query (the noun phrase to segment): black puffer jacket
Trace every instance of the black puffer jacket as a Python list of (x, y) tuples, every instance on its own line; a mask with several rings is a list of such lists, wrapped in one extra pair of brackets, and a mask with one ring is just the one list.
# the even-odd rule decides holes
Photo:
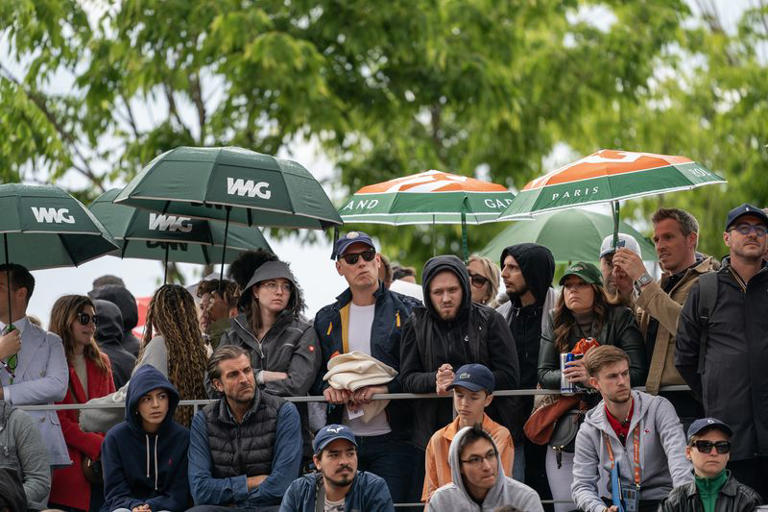
[[(497, 390), (518, 388), (519, 370), (515, 342), (503, 317), (491, 308), (471, 302), (468, 273), (462, 261), (454, 256), (438, 256), (429, 260), (425, 265), (423, 273), (423, 285), (425, 306), (416, 307), (404, 326), (401, 347), (401, 378), (404, 391), (412, 393), (434, 393), (436, 389), (436, 371), (444, 363), (449, 363), (455, 371), (464, 364), (479, 363), (486, 365), (494, 374)], [(446, 270), (453, 272), (459, 278), (463, 296), (457, 317), (447, 322), (439, 317), (429, 297), (430, 282), (439, 273)], [(414, 443), (423, 450), (434, 431), (452, 422), (452, 405), (450, 399), (431, 400), (416, 404)], [(495, 399), (487, 411), (492, 419), (506, 426), (513, 424), (513, 418), (509, 417), (507, 399)]]
[[(715, 512), (753, 512), (762, 502), (761, 497), (751, 488), (738, 481), (730, 474), (728, 479), (719, 492), (715, 506)], [(674, 488), (668, 497), (663, 500), (658, 508), (659, 512), (705, 512), (695, 481), (690, 483)]]

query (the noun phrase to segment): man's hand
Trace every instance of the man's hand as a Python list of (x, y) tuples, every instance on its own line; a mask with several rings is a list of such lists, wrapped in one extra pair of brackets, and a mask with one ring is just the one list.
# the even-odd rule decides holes
[(247, 487), (249, 491), (259, 486), (269, 475), (254, 475), (256, 476), (247, 477)]
[(451, 364), (445, 363), (438, 368), (436, 375), (436, 393), (441, 396), (446, 396), (450, 394), (450, 391), (446, 389), (452, 382), (454, 378), (454, 374)]
[(151, 512), (151, 507), (147, 504), (143, 504), (138, 506), (137, 506), (132, 509), (132, 512)]
[(323, 391), (326, 401), (332, 404), (345, 404), (351, 400), (352, 394), (349, 390), (337, 390), (330, 386)]
[(618, 512), (618, 507), (614, 505), (610, 507), (606, 507), (604, 510), (604, 512)]
[(584, 365), (583, 359), (581, 360), (576, 360), (568, 363), (568, 366), (564, 369), (563, 374), (567, 377), (570, 382), (578, 383), (589, 387), (588, 380), (589, 382), (589, 375)]
[(612, 261), (614, 266), (619, 268), (628, 275), (633, 282), (635, 281), (647, 271), (640, 256), (628, 249), (624, 248), (618, 248), (615, 253)]
[(387, 386), (382, 385), (380, 386), (367, 386), (359, 389), (353, 393), (352, 397), (352, 401), (358, 404), (368, 404), (372, 402), (373, 395), (378, 394), (384, 394), (388, 392)]
[(0, 359), (6, 359), (19, 352), (21, 348), (21, 339), (19, 329), (15, 329), (10, 332), (0, 337)]

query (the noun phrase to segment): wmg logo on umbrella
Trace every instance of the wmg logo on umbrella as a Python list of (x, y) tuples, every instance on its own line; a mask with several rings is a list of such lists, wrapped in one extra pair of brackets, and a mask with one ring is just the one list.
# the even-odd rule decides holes
[(31, 209), (35, 218), (38, 223), (44, 223), (48, 224), (57, 223), (57, 224), (61, 223), (74, 224), (76, 219), (69, 213), (69, 208), (39, 207), (31, 207)]
[(190, 217), (178, 217), (173, 215), (169, 215), (150, 213), (148, 229), (155, 231), (166, 231), (190, 233), (193, 229), (192, 221)]
[(252, 198), (257, 197), (267, 200), (271, 198), (271, 192), (269, 189), (270, 184), (264, 181), (256, 182), (253, 180), (247, 180), (240, 178), (236, 179), (229, 177), (227, 179), (227, 193), (230, 195), (235, 195), (243, 197), (247, 196)]

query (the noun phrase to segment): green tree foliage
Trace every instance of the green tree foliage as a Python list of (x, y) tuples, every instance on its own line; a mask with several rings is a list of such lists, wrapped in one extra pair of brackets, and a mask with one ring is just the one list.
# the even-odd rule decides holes
[[(735, 35), (724, 32), (713, 13), (694, 15), (683, 0), (603, 1), (392, 0), (384, 4), (363, 0), (262, 0), (128, 0), (104, 4), (96, 0), (0, 0), (0, 51), (9, 58), (0, 60), (0, 178), (53, 181), (68, 173), (79, 173), (87, 184), (74, 191), (87, 200), (111, 184), (124, 182), (156, 155), (178, 145), (238, 145), (273, 154), (296, 140), (317, 140), (339, 168), (333, 185), (351, 192), (364, 185), (431, 168), (484, 177), (517, 189), (542, 171), (542, 160), (561, 142), (583, 154), (604, 147), (689, 155), (728, 177), (728, 190), (709, 189), (662, 198), (665, 203), (690, 207), (708, 225), (719, 225), (726, 206), (745, 200), (767, 204), (766, 155), (765, 6), (746, 11)], [(431, 227), (367, 227), (384, 241), (385, 253), (404, 263), (418, 264), (431, 255)], [(437, 251), (459, 251), (458, 226), (437, 228)], [(500, 226), (470, 226), (470, 247), (479, 248)], [(715, 238), (706, 235), (703, 249), (718, 253)], [(645, 202), (645, 212), (659, 200)]]

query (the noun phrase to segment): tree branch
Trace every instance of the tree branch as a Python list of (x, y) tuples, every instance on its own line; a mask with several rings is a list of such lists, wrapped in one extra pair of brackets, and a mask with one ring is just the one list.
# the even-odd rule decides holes
[(197, 110), (200, 133), (200, 138), (199, 142), (201, 145), (205, 144), (206, 130), (206, 119), (207, 117), (205, 105), (203, 98), (202, 88), (199, 73), (195, 73), (190, 77), (191, 93), (192, 98)]

